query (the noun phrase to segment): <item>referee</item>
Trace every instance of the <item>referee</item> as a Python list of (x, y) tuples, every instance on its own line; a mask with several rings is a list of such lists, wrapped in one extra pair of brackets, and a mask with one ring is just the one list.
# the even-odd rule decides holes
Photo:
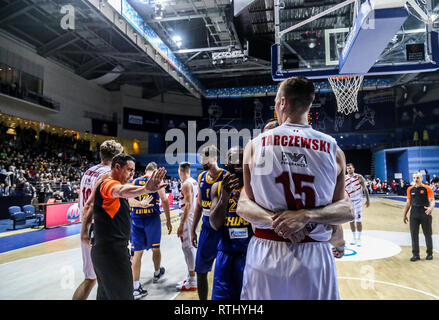
[(133, 281), (128, 243), (130, 238), (131, 228), (130, 207), (126, 198), (131, 198), (147, 193), (153, 193), (166, 186), (162, 181), (167, 171), (162, 168), (154, 170), (150, 178), (144, 186), (134, 186), (127, 183), (134, 173), (135, 165), (135, 159), (128, 155), (122, 153), (113, 158), (111, 166), (111, 176), (107, 175), (98, 181), (95, 189), (84, 207), (83, 226), (81, 230), (81, 240), (90, 245), (89, 229), (90, 221), (94, 218), (94, 241), (91, 251), (91, 256), (98, 283), (97, 300), (133, 300)]
[(416, 171), (413, 175), (413, 177), (415, 184), (411, 186), (407, 189), (407, 201), (404, 210), (404, 223), (407, 224), (407, 213), (410, 208), (410, 228), (412, 243), (412, 251), (413, 255), (410, 261), (415, 261), (420, 260), (419, 251), (419, 226), (422, 225), (422, 229), (424, 234), (427, 248), (427, 255), (426, 260), (432, 260), (433, 258), (432, 251), (433, 253), (432, 230), (432, 212), (435, 205), (435, 201), (432, 189), (429, 186), (422, 184), (422, 175)]

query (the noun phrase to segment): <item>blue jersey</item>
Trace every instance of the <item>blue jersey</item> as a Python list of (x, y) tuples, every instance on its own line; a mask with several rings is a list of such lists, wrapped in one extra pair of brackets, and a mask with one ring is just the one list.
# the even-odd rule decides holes
[[(132, 207), (131, 217), (135, 219), (140, 218), (149, 218), (161, 215), (160, 214), (160, 196), (157, 192), (150, 194), (144, 194), (139, 196), (134, 199), (140, 201), (145, 199), (149, 196), (153, 197), (151, 204), (155, 206), (147, 208), (137, 207)], [(130, 181), (133, 185), (138, 186), (144, 186), (150, 177), (146, 176), (143, 176), (136, 179)]]
[[(253, 230), (251, 224), (236, 214), (236, 210), (240, 193), (240, 191), (234, 191), (231, 195), (226, 211), (226, 221), (223, 227), (218, 231), (221, 233), (218, 245), (218, 250), (223, 252), (244, 253), (246, 252), (250, 240), (253, 235)], [(220, 196), (222, 183), (219, 181), (218, 188), (218, 196)]]
[(213, 180), (208, 180), (208, 171), (204, 171), (199, 175), (198, 180), (198, 184), (200, 188), (200, 192), (199, 196), (201, 197), (201, 201), (203, 216), (208, 218), (207, 219), (203, 219), (203, 223), (205, 220), (209, 221), (208, 217), (210, 216), (210, 211), (212, 200), (211, 202), (211, 197), (210, 192), (213, 184), (218, 181), (222, 181), (225, 176), (230, 173), (226, 170), (220, 168), (220, 172), (217, 177)]

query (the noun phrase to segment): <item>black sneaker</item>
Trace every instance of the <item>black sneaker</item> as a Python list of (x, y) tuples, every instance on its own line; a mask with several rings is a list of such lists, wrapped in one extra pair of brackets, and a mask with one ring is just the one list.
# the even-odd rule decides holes
[(138, 289), (135, 289), (133, 295), (134, 293), (134, 299), (137, 300), (148, 295), (148, 293), (146, 289), (143, 289), (141, 285), (139, 285)]
[(433, 255), (427, 255), (426, 260), (433, 260)]
[(419, 256), (418, 256), (414, 256), (409, 260), (413, 262), (421, 259), (420, 258)]
[(163, 276), (165, 273), (165, 269), (164, 267), (160, 267), (160, 271), (158, 275), (156, 276), (154, 273), (153, 279), (153, 283), (157, 283)]

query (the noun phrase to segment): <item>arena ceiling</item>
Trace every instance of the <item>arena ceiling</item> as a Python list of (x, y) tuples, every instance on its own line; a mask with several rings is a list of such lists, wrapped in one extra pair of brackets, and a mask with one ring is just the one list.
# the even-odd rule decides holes
[[(233, 2), (229, 0), (127, 0), (134, 8), (205, 88), (237, 87), (274, 84), (271, 78), (270, 55), (270, 47), (274, 42), (274, 25), (273, 0), (255, 0), (236, 18), (233, 13)], [(132, 84), (144, 86), (145, 99), (167, 91), (180, 91), (189, 95), (187, 90), (181, 85), (134, 43), (123, 34), (86, 0), (0, 0), (0, 30), (30, 45), (42, 56), (58, 61), (86, 79), (95, 79), (109, 73), (121, 74), (115, 80), (104, 85), (108, 90), (118, 90), (121, 84)], [(342, 1), (339, 0), (284, 0), (285, 6), (282, 15), (285, 22), (291, 24), (302, 21)], [(326, 28), (344, 24), (352, 15), (353, 6), (348, 6), (287, 35), (302, 45), (307, 47), (312, 39), (303, 39), (303, 33), (309, 30), (316, 33)], [(76, 12), (75, 29), (67, 31), (61, 28), (60, 21), (63, 16), (60, 10), (62, 5), (74, 4)], [(213, 53), (247, 49), (248, 54), (247, 58), (214, 60)], [(400, 78), (399, 83), (410, 81), (421, 81), (424, 76), (430, 81), (437, 81), (438, 75), (427, 74)], [(439, 1), (433, 0), (435, 7)]]

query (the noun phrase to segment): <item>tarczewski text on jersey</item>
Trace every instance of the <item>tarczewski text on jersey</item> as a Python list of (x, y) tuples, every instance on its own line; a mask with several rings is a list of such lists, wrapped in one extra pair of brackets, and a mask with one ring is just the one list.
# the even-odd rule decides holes
[[(251, 185), (256, 202), (263, 207), (271, 211), (276, 212), (287, 210), (294, 210), (324, 206), (332, 203), (333, 196), (337, 179), (337, 167), (336, 156), (337, 142), (330, 136), (315, 130), (309, 125), (302, 125), (285, 123), (280, 126), (262, 134), (254, 140), (254, 153), (251, 181)], [(318, 241), (327, 241), (331, 237), (332, 229), (329, 225), (310, 224), (306, 227), (311, 232), (309, 236)], [(254, 226), (259, 228), (264, 226)]]

